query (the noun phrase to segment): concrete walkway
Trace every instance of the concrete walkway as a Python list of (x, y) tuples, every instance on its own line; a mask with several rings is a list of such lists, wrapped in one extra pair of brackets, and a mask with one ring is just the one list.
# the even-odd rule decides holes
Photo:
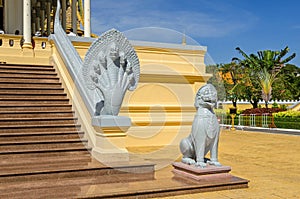
[(167, 197), (164, 198), (187, 199), (191, 198), (220, 199), (226, 199), (230, 198), (235, 199), (245, 199), (252, 198), (259, 199), (300, 198), (300, 136), (279, 134), (274, 134), (258, 132), (223, 130), (220, 137), (219, 152), (219, 160), (224, 165), (228, 165), (232, 167), (231, 174), (250, 180), (249, 188), (245, 189), (240, 189), (220, 191), (186, 195)]

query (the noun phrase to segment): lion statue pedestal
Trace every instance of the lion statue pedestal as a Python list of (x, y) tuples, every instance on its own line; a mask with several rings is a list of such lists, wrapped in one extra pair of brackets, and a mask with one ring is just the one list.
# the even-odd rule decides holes
[[(197, 110), (192, 126), (192, 130), (189, 136), (183, 139), (180, 143), (180, 150), (183, 155), (182, 162), (189, 165), (193, 165), (204, 168), (207, 164), (218, 166), (222, 166), (218, 161), (218, 147), (219, 135), (220, 129), (218, 121), (213, 109), (217, 101), (217, 92), (213, 85), (209, 84), (206, 84), (198, 90), (195, 99), (195, 106)], [(205, 161), (205, 155), (210, 151), (210, 160)]]
[[(196, 180), (204, 180), (229, 179), (233, 177), (229, 172), (232, 170), (229, 166), (222, 166), (218, 159), (218, 146), (220, 129), (218, 121), (213, 109), (217, 101), (217, 92), (213, 85), (209, 84), (206, 84), (198, 90), (195, 99), (195, 106), (197, 110), (192, 126), (191, 132), (189, 136), (181, 140), (180, 145), (180, 150), (183, 156), (181, 162), (177, 162), (173, 163), (174, 170), (173, 171), (176, 177), (185, 177), (190, 178)], [(210, 159), (204, 157), (210, 151)]]

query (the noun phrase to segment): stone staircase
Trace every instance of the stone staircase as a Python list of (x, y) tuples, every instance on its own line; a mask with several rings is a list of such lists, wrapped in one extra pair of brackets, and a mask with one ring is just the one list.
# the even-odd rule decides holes
[[(103, 164), (92, 158), (89, 152), (91, 149), (78, 122), (68, 98), (61, 85), (60, 80), (53, 66), (19, 65), (0, 64), (0, 198), (52, 198), (143, 198), (167, 196), (190, 193), (237, 188), (244, 188), (248, 186), (247, 180), (233, 176), (229, 179), (220, 179), (216, 181), (196, 181), (189, 179), (174, 178), (170, 167), (154, 172), (154, 164), (133, 158), (128, 162), (118, 162), (108, 165)], [(158, 161), (164, 161), (165, 154), (152, 159)]]
[[(153, 179), (154, 164), (140, 164), (136, 167), (129, 164), (116, 164), (114, 168), (102, 164), (91, 158), (89, 151), (88, 142), (84, 137), (84, 132), (82, 132), (75, 116), (68, 98), (61, 85), (60, 80), (53, 66), (19, 65), (0, 64), (0, 198), (71, 198), (82, 195), (81, 187), (87, 185), (128, 181), (135, 181), (149, 179)], [(136, 172), (137, 168), (144, 172)]]

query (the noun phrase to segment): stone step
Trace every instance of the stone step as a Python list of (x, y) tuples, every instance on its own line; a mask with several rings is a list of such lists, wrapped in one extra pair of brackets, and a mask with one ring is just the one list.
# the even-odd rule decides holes
[(36, 152), (20, 154), (1, 154), (0, 157), (0, 165), (4, 164), (7, 165), (14, 164), (15, 161), (17, 163), (15, 164), (20, 164), (24, 161), (26, 162), (31, 160), (32, 159), (38, 161), (38, 160), (45, 161), (50, 160), (48, 161), (62, 160), (70, 158), (72, 158), (76, 159), (80, 157), (87, 157), (91, 158), (90, 153), (88, 150), (81, 150), (79, 151), (72, 151), (50, 152), (44, 153), (46, 152)]
[[(4, 180), (5, 184), (0, 182), (0, 192), (2, 191), (3, 185), (8, 184), (11, 182), (17, 183), (23, 181), (31, 181), (31, 182), (43, 179), (47, 179), (48, 182), (51, 182), (51, 179), (58, 179), (62, 181), (66, 179), (73, 179), (74, 183), (79, 183), (78, 179), (86, 179), (95, 178), (90, 182), (97, 183), (108, 183), (119, 182), (123, 181), (126, 182), (140, 179), (153, 179), (153, 174), (154, 164), (142, 164), (140, 163), (135, 165), (127, 163), (123, 166), (120, 162), (118, 166), (109, 166), (99, 163), (94, 162), (96, 161), (88, 162), (85, 161), (80, 164), (79, 162), (75, 163), (56, 165), (47, 166), (47, 164), (43, 165), (44, 164), (39, 165), (35, 168), (27, 167), (10, 169), (8, 168), (3, 171), (0, 171), (0, 177)], [(35, 186), (40, 187), (38, 184)]]
[(1, 92), (0, 90), (0, 99), (6, 99), (6, 98), (10, 99), (23, 98), (27, 99), (36, 98), (46, 99), (51, 98), (66, 98), (67, 94), (65, 93), (52, 93), (50, 94), (45, 92), (41, 93), (32, 93), (31, 91), (27, 92), (26, 91), (13, 93), (11, 91), (10, 93), (6, 92)]
[(11, 106), (20, 105), (20, 104), (24, 106), (40, 105), (40, 106), (52, 104), (67, 104), (69, 103), (69, 99), (65, 97), (52, 97), (54, 98), (42, 97), (38, 98), (34, 97), (21, 97), (17, 98), (17, 97), (10, 98), (6, 98), (0, 97), (0, 105), (6, 105)]
[(81, 149), (85, 148), (85, 144), (87, 144), (87, 140), (85, 139), (80, 140), (79, 138), (75, 138), (77, 139), (72, 139), (66, 140), (68, 139), (52, 140), (45, 140), (25, 141), (21, 142), (21, 141), (14, 143), (10, 143), (8, 142), (4, 143), (0, 143), (1, 148), (0, 149), (0, 154), (6, 154), (23, 153), (38, 152), (42, 152), (50, 150), (63, 149), (71, 149), (76, 147), (76, 149), (80, 148)]
[(50, 157), (46, 156), (37, 158), (34, 157), (25, 159), (26, 158), (15, 159), (8, 161), (1, 161), (0, 170), (0, 175), (8, 175), (19, 174), (30, 173), (34, 173), (35, 170), (41, 170), (42, 167), (47, 168), (47, 166), (50, 167), (54, 167), (52, 168), (62, 165), (66, 166), (81, 165), (85, 165), (90, 163), (91, 159), (90, 154), (85, 154), (87, 155), (81, 155), (77, 157), (71, 156), (66, 156)]
[(79, 126), (78, 129), (74, 130), (62, 129), (64, 130), (58, 131), (53, 131), (54, 130), (50, 129), (51, 131), (34, 131), (30, 132), (24, 131), (16, 132), (12, 132), (6, 131), (8, 132), (2, 132), (0, 133), (0, 137), (11, 137), (13, 138), (15, 136), (43, 136), (60, 135), (69, 135), (76, 134), (80, 135), (81, 138), (84, 133), (84, 132), (79, 130)]
[(57, 80), (60, 78), (58, 78), (56, 73), (43, 73), (39, 74), (31, 73), (9, 73), (9, 74), (2, 71), (0, 71), (0, 78), (8, 78), (25, 79), (53, 79)]
[(2, 111), (0, 108), (0, 118), (39, 118), (48, 118), (57, 117), (61, 118), (66, 117), (73, 117), (75, 113), (72, 111), (67, 110), (65, 111), (58, 111), (54, 110), (46, 111), (26, 111), (24, 110), (23, 112), (19, 111)]
[(19, 88), (20, 86), (28, 88), (50, 88), (48, 87), (55, 88), (61, 88), (61, 83), (56, 80), (54, 81), (52, 80), (48, 82), (44, 81), (46, 80), (41, 80), (37, 81), (27, 80), (26, 82), (22, 81), (3, 81), (1, 78), (0, 80), (0, 89), (9, 88), (9, 89), (14, 88)]
[(38, 135), (26, 135), (26, 133), (22, 134), (24, 135), (3, 136), (5, 135), (0, 134), (0, 146), (3, 145), (21, 144), (32, 143), (44, 143), (57, 142), (70, 141), (74, 141), (80, 139), (82, 140), (80, 141), (87, 141), (86, 139), (82, 139), (78, 133), (70, 134), (55, 134), (51, 135), (47, 134), (46, 135), (42, 134)]
[(8, 145), (1, 145), (0, 152), (0, 154), (9, 154), (24, 153), (43, 152), (51, 152), (66, 151), (70, 151), (87, 150), (82, 141), (81, 140), (71, 141), (60, 142), (54, 143), (56, 142), (50, 143), (35, 143)]
[(24, 84), (22, 85), (31, 84), (55, 84), (59, 83), (59, 78), (43, 79), (45, 78), (40, 79), (30, 78), (0, 78), (0, 84)]
[(70, 104), (54, 104), (56, 103), (50, 104), (43, 104), (37, 103), (28, 105), (28, 104), (26, 105), (18, 103), (19, 104), (1, 104), (0, 102), (0, 110), (3, 111), (10, 112), (14, 112), (19, 111), (19, 112), (38, 111), (68, 111), (72, 109), (72, 105)]
[(36, 88), (32, 87), (33, 88), (27, 87), (23, 87), (19, 86), (21, 87), (9, 88), (0, 88), (0, 94), (14, 94), (18, 95), (23, 94), (49, 94), (57, 94), (64, 93), (64, 89), (62, 88), (53, 88), (49, 87), (49, 88), (44, 87), (40, 88)]
[(23, 65), (7, 64), (1, 64), (0, 66), (0, 70), (5, 69), (12, 69), (29, 70), (40, 70), (51, 71), (55, 71), (54, 67), (51, 65)]
[(71, 124), (58, 124), (60, 125), (54, 124), (43, 124), (39, 125), (18, 125), (12, 126), (14, 125), (6, 126), (0, 126), (0, 134), (14, 133), (31, 132), (29, 133), (40, 132), (49, 132), (54, 131), (52, 132), (71, 131), (75, 131), (79, 130), (81, 126), (78, 123), (77, 125)]
[(5, 126), (7, 127), (16, 125), (20, 126), (25, 125), (48, 125), (53, 124), (57, 125), (62, 124), (72, 124), (77, 123), (77, 121), (78, 119), (74, 117), (58, 118), (52, 117), (54, 118), (2, 118), (0, 121), (0, 127)]
[[(81, 185), (68, 185), (67, 183), (73, 182), (73, 178), (68, 180), (64, 180), (64, 184), (58, 183), (62, 186), (54, 187), (47, 187), (47, 183), (55, 183), (59, 182), (58, 180), (54, 180), (45, 182), (43, 188), (35, 187), (30, 188), (30, 185), (35, 183), (28, 182), (27, 184), (25, 183), (19, 184), (21, 183), (11, 183), (11, 185), (2, 185), (8, 188), (6, 189), (8, 190), (0, 192), (0, 198), (3, 199), (10, 199), (15, 198), (19, 199), (28, 198), (40, 199), (49, 198), (53, 199), (70, 198), (80, 198), (81, 193), (80, 186)], [(82, 178), (84, 179), (79, 181), (83, 183), (85, 181), (89, 182), (93, 180), (94, 179), (86, 179)], [(15, 190), (11, 190), (12, 187)], [(84, 183), (87, 184), (89, 183)]]
[(56, 74), (54, 67), (39, 67), (15, 66), (6, 66), (0, 65), (0, 73), (14, 74), (15, 73), (22, 73), (27, 74), (25, 73), (32, 74)]
[(12, 103), (21, 102), (24, 104), (27, 102), (33, 102), (31, 101), (38, 102), (44, 102), (48, 101), (55, 102), (59, 101), (60, 102), (69, 102), (69, 99), (65, 96), (67, 95), (51, 95), (47, 96), (43, 95), (37, 96), (26, 96), (22, 95), (18, 96), (19, 95), (11, 96), (0, 95), (0, 104), (1, 102), (8, 103)]
[(77, 161), (75, 161), (70, 158), (69, 157), (69, 161), (63, 161), (61, 162), (57, 160), (53, 160), (52, 162), (38, 162), (38, 161), (33, 164), (14, 164), (13, 166), (7, 167), (2, 167), (0, 171), (0, 177), (5, 177), (25, 175), (29, 175), (47, 173), (62, 172), (78, 170), (91, 169), (88, 167), (91, 160), (90, 158), (88, 159), (80, 158), (82, 159), (77, 159)]

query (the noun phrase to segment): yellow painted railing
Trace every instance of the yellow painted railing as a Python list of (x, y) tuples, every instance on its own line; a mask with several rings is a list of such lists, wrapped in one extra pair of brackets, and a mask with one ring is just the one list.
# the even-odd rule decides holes
[(0, 37), (0, 63), (21, 64), (38, 64), (45, 65), (49, 64), (49, 58), (51, 55), (51, 46), (49, 42), (47, 37), (33, 37), (32, 40), (32, 49), (28, 49), (22, 48), (23, 44), (23, 40), (22, 35), (1, 34)]

